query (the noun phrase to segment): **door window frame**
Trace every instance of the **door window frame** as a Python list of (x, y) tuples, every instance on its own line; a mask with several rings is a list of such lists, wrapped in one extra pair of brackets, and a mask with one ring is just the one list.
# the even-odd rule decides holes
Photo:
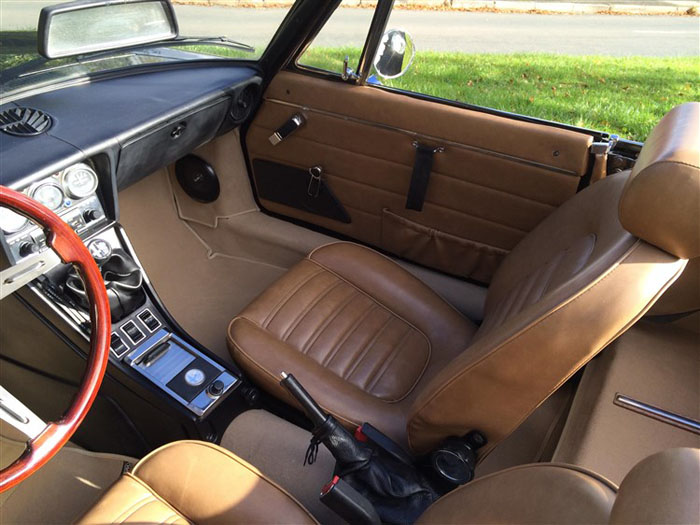
[[(385, 31), (394, 6), (394, 0), (378, 0), (357, 68), (358, 74), (350, 76), (347, 80), (343, 80), (340, 73), (321, 69), (299, 63), (299, 59), (316, 37), (335, 10), (340, 7), (340, 1), (327, 15), (323, 23), (311, 34), (291, 57), (284, 69), (291, 71), (324, 79), (380, 89), (393, 94), (409, 97), (420, 100), (493, 115), (519, 121), (543, 125), (590, 135), (597, 142), (608, 142), (613, 134), (596, 130), (584, 128), (569, 124), (477, 105), (455, 100), (443, 98), (423, 93), (404, 90), (383, 85), (367, 83), (373, 64), (373, 59), (380, 44), (381, 38)], [(615, 147), (615, 152), (635, 159), (642, 147), (643, 143), (620, 138)]]

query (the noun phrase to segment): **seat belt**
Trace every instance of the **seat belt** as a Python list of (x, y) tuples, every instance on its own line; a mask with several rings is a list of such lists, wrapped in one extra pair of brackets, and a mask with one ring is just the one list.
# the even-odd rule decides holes
[(421, 211), (423, 206), (432, 168), (434, 153), (444, 152), (444, 147), (440, 146), (437, 147), (421, 144), (415, 140), (412, 145), (416, 149), (416, 153), (405, 207), (412, 210)]
[(594, 156), (594, 162), (591, 174), (590, 183), (591, 184), (603, 179), (607, 176), (607, 164), (609, 152), (614, 148), (618, 141), (619, 137), (616, 135), (610, 135), (608, 142), (594, 142), (591, 146), (591, 152)]

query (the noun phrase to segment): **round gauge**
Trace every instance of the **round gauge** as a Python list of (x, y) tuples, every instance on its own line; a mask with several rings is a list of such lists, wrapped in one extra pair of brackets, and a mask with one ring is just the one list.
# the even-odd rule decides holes
[(63, 192), (60, 187), (55, 184), (48, 183), (40, 186), (33, 190), (31, 196), (37, 201), (53, 211), (57, 210), (62, 205), (64, 196)]
[(97, 176), (93, 170), (86, 164), (80, 163), (66, 169), (63, 173), (62, 178), (63, 187), (70, 196), (77, 199), (87, 197), (95, 191), (98, 185), (98, 181)]
[(7, 233), (14, 233), (20, 230), (28, 223), (28, 219), (22, 215), (15, 212), (5, 207), (0, 207), (0, 228)]
[(102, 239), (95, 239), (89, 243), (87, 247), (94, 259), (98, 262), (105, 261), (111, 256), (112, 252), (112, 248), (110, 244), (106, 241)]

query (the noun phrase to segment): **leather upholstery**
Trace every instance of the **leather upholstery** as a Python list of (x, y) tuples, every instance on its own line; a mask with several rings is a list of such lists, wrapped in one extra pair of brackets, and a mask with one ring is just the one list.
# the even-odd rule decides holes
[(382, 429), (399, 440), (404, 440), (406, 415), (417, 385), (454, 359), (466, 347), (477, 328), (416, 278), (388, 259), (366, 248), (350, 243), (334, 243), (317, 249), (257, 298), (229, 327), (229, 345), (235, 359), (269, 391), (286, 401), (293, 401), (279, 384), (280, 374), (284, 371), (293, 373), (323, 406), (351, 426), (367, 421), (382, 421)]
[(477, 479), (445, 495), (426, 510), (416, 523), (421, 524), (461, 525), (495, 523), (543, 524), (547, 523), (568, 524), (594, 524), (607, 523), (616, 495), (615, 485), (591, 472), (570, 465), (541, 463), (515, 467)]
[(662, 119), (649, 136), (640, 154), (620, 203), (620, 218), (624, 227), (633, 234), (679, 257), (688, 259), (700, 256), (700, 222), (698, 215), (700, 208), (700, 102), (690, 102), (674, 108)]
[(638, 525), (679, 524), (693, 524), (700, 523), (700, 448), (678, 448), (666, 450), (644, 459), (633, 468), (621, 483), (618, 496), (613, 507), (610, 519), (610, 524), (628, 524), (633, 523)]
[(180, 441), (163, 446), (142, 459), (131, 472), (122, 476), (77, 523), (84, 524), (131, 523), (215, 524), (220, 523), (242, 524), (263, 523), (287, 523), (291, 524), (316, 523), (313, 517), (289, 494), (262, 474), (257, 469), (221, 447), (200, 441)]
[[(324, 246), (294, 268), (244, 310), (229, 326), (229, 347), (236, 361), (267, 389), (282, 399), (290, 399), (278, 383), (281, 370), (295, 374), (322, 406), (350, 426), (367, 420), (416, 454), (428, 452), (447, 436), (462, 435), (474, 428), (484, 432), (489, 442), (482, 452), (485, 456), (564, 382), (645, 313), (681, 273), (688, 262), (632, 236), (619, 222), (621, 195), (629, 190), (630, 171), (604, 178), (567, 201), (541, 223), (510, 252), (496, 272), (487, 295), (483, 323), (477, 330), (422, 284), (387, 259), (373, 251), (345, 243)], [(353, 287), (370, 298), (346, 310), (343, 301), (351, 299)], [(655, 173), (643, 170), (636, 173), (635, 185), (641, 184)], [(661, 131), (668, 131), (668, 120), (660, 124)], [(687, 213), (697, 223), (697, 210)]]
[[(324, 166), (324, 180), (349, 214), (353, 222), (346, 224), (272, 201), (259, 194), (261, 203), (266, 209), (330, 229), (405, 258), (456, 275), (488, 282), (505, 255), (532, 229), (574, 193), (589, 164), (590, 135), (434, 103), (365, 86), (348, 85), (284, 71), (275, 76), (245, 138), (252, 166), (256, 159), (268, 160), (306, 170), (315, 165)], [(416, 152), (412, 144), (416, 140), (426, 144), (446, 146), (444, 152), (435, 154), (423, 212), (404, 209)], [(267, 138), (295, 113), (303, 113), (307, 123), (282, 142), (272, 147)], [(257, 180), (254, 166), (252, 176)]]
[(566, 464), (544, 463), (519, 466), (479, 478), (445, 495), (426, 510), (416, 523), (447, 525), (451, 524), (522, 523), (540, 524), (547, 523), (568, 524), (579, 523), (584, 524), (597, 523), (649, 525), (654, 524), (683, 524), (700, 523), (700, 448), (677, 448), (665, 450), (641, 461), (623, 480), (618, 490), (612, 482), (588, 470)]

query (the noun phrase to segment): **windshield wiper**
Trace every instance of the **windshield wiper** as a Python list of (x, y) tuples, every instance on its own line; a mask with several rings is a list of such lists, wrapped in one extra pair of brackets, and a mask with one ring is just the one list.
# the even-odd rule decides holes
[(205, 44), (209, 43), (214, 44), (224, 45), (248, 52), (253, 53), (255, 52), (255, 48), (247, 44), (239, 42), (224, 36), (218, 37), (181, 37), (171, 41), (178, 44)]

